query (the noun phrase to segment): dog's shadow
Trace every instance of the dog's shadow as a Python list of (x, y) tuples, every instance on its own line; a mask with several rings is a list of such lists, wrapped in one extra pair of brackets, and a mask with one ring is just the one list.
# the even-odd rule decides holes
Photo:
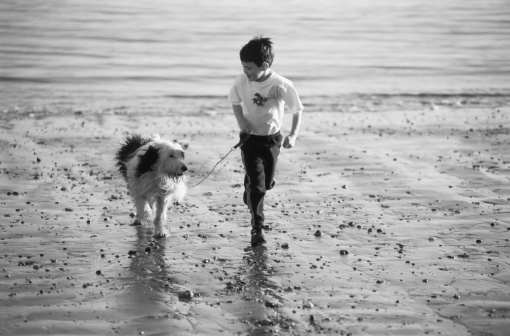
[(166, 248), (166, 244), (164, 239), (156, 239), (146, 227), (142, 225), (132, 225), (136, 230), (137, 237), (136, 246), (129, 252), (131, 260), (130, 269), (134, 274), (137, 280), (147, 286), (154, 290), (162, 290), (170, 288), (176, 281), (170, 277), (168, 270), (169, 265), (166, 262), (165, 258)]

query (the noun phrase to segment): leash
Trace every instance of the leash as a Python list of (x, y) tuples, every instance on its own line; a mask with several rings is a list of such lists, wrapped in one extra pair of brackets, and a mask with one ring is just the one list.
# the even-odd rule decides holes
[(184, 184), (185, 183), (187, 187), (195, 187), (199, 185), (207, 179), (212, 173), (215, 169), (230, 153), (234, 151), (244, 143), (250, 136), (250, 134), (248, 134), (242, 138), (241, 139), (236, 145), (232, 147), (228, 153), (221, 158), (206, 176), (201, 180), (197, 183), (193, 185), (188, 184), (185, 180)]

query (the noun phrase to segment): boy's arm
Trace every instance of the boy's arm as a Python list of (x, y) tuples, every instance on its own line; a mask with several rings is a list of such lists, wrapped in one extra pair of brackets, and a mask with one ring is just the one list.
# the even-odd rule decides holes
[(298, 112), (293, 113), (291, 130), (289, 134), (285, 139), (283, 143), (283, 147), (287, 149), (288, 149), (292, 148), (295, 144), (296, 139), (298, 134), (301, 122), (302, 116), (302, 112), (301, 110)]
[(232, 108), (233, 106), (233, 111), (235, 116), (241, 132), (248, 134), (252, 133), (251, 132), (248, 123), (245, 118), (244, 118), (242, 109), (242, 105), (234, 105), (233, 103)]

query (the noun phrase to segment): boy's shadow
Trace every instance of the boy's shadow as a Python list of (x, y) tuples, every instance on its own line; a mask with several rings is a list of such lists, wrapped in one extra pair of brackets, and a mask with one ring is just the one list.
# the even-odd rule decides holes
[(251, 302), (247, 307), (247, 317), (250, 322), (255, 328), (250, 331), (249, 335), (260, 335), (265, 334), (276, 325), (280, 326), (283, 330), (288, 330), (291, 320), (283, 316), (279, 308), (281, 307), (280, 298), (277, 294), (278, 286), (270, 279), (274, 274), (273, 268), (269, 266), (267, 262), (268, 256), (266, 246), (259, 246), (257, 247), (245, 247), (243, 259), (246, 266), (243, 295), (244, 301)]
[(262, 300), (265, 293), (265, 288), (267, 287), (269, 282), (267, 272), (267, 248), (264, 246), (253, 247), (249, 247), (245, 249), (243, 259), (247, 267), (245, 291), (247, 298), (259, 302)]

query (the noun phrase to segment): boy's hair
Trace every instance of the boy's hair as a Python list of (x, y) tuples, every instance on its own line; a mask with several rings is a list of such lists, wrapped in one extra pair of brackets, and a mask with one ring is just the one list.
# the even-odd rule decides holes
[(274, 54), (272, 46), (273, 43), (269, 37), (256, 36), (245, 45), (240, 51), (240, 58), (242, 62), (254, 62), (259, 68), (265, 62), (270, 66), (273, 64)]

